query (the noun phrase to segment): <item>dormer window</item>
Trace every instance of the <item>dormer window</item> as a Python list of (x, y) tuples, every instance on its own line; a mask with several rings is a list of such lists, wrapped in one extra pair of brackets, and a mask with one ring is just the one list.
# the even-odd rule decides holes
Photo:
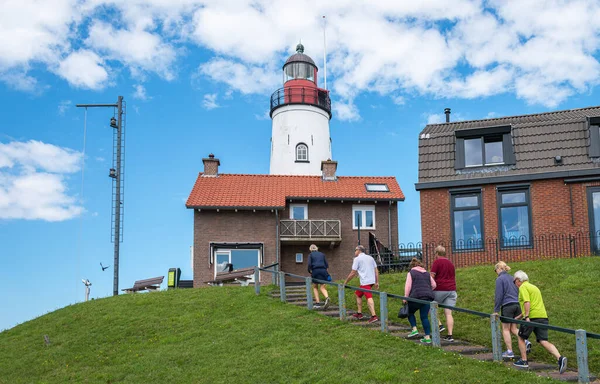
[(303, 143), (299, 143), (296, 147), (296, 162), (308, 162), (308, 147), (307, 145)]
[(477, 129), (460, 130), (455, 132), (456, 138), (455, 169), (462, 169), (472, 167), (480, 167), (498, 165), (511, 165), (516, 163), (512, 143), (510, 126), (500, 126), (498, 127), (493, 127)]

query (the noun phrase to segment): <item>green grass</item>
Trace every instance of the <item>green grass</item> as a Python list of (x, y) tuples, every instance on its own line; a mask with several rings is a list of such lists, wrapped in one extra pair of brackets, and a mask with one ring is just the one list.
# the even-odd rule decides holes
[[(361, 328), (269, 298), (266, 294), (255, 297), (253, 287), (192, 289), (111, 297), (66, 307), (0, 333), (0, 383), (325, 383), (374, 383), (397, 382), (434, 383), (477, 383), (548, 382), (531, 373), (515, 371), (500, 364), (479, 362), (440, 350), (421, 346), (377, 331)], [(43, 339), (44, 334), (49, 336), (51, 344), (46, 346)], [(385, 277), (386, 283), (396, 277)], [(462, 333), (465, 325), (459, 322)]]
[[(584, 329), (589, 332), (600, 333), (600, 258), (596, 257), (525, 262), (510, 264), (512, 272), (522, 269), (527, 273), (531, 282), (541, 290), (551, 325), (574, 329)], [(458, 307), (489, 313), (493, 313), (495, 281), (496, 276), (492, 265), (487, 266), (458, 269), (457, 276)], [(454, 312), (455, 326), (453, 337), (468, 340), (491, 347), (491, 332), (489, 320), (463, 313)], [(576, 368), (575, 336), (555, 331), (549, 331), (549, 341), (554, 343), (560, 352), (568, 357), (570, 367)], [(406, 273), (398, 274), (382, 275), (380, 290), (403, 295)], [(590, 372), (600, 375), (600, 340), (588, 339), (588, 355)], [(555, 363), (553, 357), (535, 342), (535, 335), (532, 335), (533, 349), (529, 360)], [(407, 321), (395, 318), (401, 303), (396, 302), (389, 305), (390, 318), (398, 322)], [(518, 349), (516, 341), (513, 337), (513, 348)]]

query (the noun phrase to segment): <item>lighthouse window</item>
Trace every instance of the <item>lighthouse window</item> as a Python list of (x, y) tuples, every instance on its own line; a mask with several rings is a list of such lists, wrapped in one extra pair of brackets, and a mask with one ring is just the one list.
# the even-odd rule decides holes
[(302, 143), (301, 143), (296, 146), (296, 161), (308, 161), (308, 148), (306, 144)]
[(284, 73), (284, 83), (290, 80), (299, 79), (305, 79), (310, 81), (314, 81), (314, 68), (311, 64), (300, 62), (293, 62), (285, 66)]

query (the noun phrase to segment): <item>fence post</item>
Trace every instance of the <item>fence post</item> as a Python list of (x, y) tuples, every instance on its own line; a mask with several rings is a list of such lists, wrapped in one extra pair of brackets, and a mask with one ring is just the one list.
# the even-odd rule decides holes
[(381, 292), (380, 295), (380, 315), (381, 331), (385, 333), (389, 332), (388, 331), (388, 308), (387, 304), (388, 300), (387, 301), (388, 297), (386, 292)]
[(440, 333), (438, 323), (438, 304), (436, 301), (432, 301), (430, 305), (431, 323), (431, 331), (432, 345), (435, 347), (441, 347), (441, 342)]
[(305, 279), (306, 289), (307, 307), (308, 311), (313, 309), (313, 301), (312, 286), (311, 288), (312, 282), (312, 278), (310, 277), (306, 277)]
[(491, 327), (492, 339), (493, 361), (502, 361), (502, 339), (500, 330), (499, 315), (497, 314), (492, 314), (490, 317), (491, 323), (490, 321)]
[(346, 311), (345, 290), (344, 291), (345, 286), (343, 284), (339, 284), (338, 287), (338, 300), (339, 312), (339, 316), (342, 321), (346, 320), (346, 315), (347, 315)]
[(255, 290), (256, 295), (259, 295), (260, 293), (260, 288), (259, 271), (259, 267), (257, 266), (255, 266), (254, 274), (254, 278)]
[(579, 329), (575, 331), (576, 339), (577, 364), (578, 366), (578, 383), (590, 383), (588, 364), (587, 334), (585, 330)]
[(280, 271), (278, 274), (279, 275), (280, 285), (280, 298), (281, 302), (286, 302), (286, 296), (285, 277), (285, 273)]

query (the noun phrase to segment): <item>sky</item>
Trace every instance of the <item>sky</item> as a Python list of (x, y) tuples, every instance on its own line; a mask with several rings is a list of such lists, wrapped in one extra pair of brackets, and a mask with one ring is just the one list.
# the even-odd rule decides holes
[(166, 275), (169, 268), (181, 267), (183, 279), (191, 279), (190, 254), (193, 232), (193, 213), (184, 207), (204, 157), (213, 152), (220, 160), (222, 173), (268, 173), (271, 126), (268, 97), (282, 85), (282, 65), (300, 40), (319, 67), (319, 84), (323, 86), (323, 29), (327, 31), (327, 88), (331, 91), (333, 115), (331, 129), (333, 159), (338, 161), (338, 175), (395, 176), (407, 198), (399, 207), (399, 238), (402, 243), (420, 240), (419, 196), (414, 187), (418, 174), (418, 134), (426, 124), (444, 121), (443, 108), (452, 108), (452, 121), (526, 114), (597, 105), (600, 64), (600, 2), (583, 0), (457, 1), (432, 0), (415, 2), (335, 0), (330, 1), (220, 0), (130, 0), (126, 2), (101, 0), (0, 0), (0, 239), (0, 331), (59, 308), (85, 300), (82, 278), (91, 280), (91, 297), (96, 299), (112, 295), (111, 192), (112, 130), (109, 126), (112, 108), (76, 109), (78, 103), (115, 103), (120, 94), (126, 101), (124, 232), (120, 262), (120, 289), (130, 287), (135, 280)]

